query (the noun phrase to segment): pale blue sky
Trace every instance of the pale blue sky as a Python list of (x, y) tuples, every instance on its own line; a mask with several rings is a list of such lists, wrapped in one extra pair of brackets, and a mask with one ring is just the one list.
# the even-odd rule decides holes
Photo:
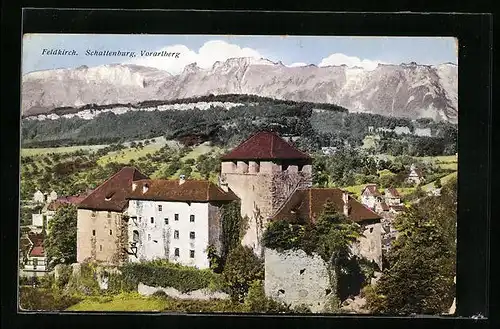
[[(177, 74), (185, 65), (196, 61), (202, 66), (210, 66), (214, 61), (234, 57), (245, 57), (251, 55), (255, 57), (262, 57), (288, 65), (296, 63), (331, 65), (339, 65), (345, 63), (350, 66), (359, 65), (369, 67), (374, 63), (380, 62), (396, 64), (415, 62), (422, 64), (433, 65), (449, 62), (457, 64), (457, 46), (454, 38), (446, 37), (441, 38), (433, 37), (343, 37), (323, 36), (319, 37), (299, 36), (227, 36), (205, 35), (112, 35), (30, 34), (23, 37), (23, 55), (22, 70), (23, 74), (33, 71), (58, 68), (69, 68), (83, 65), (94, 66), (106, 64), (132, 62), (143, 65), (158, 67)], [(86, 56), (85, 50), (134, 51), (139, 55), (140, 50), (155, 51), (164, 48), (181, 52), (180, 59), (140, 57), (133, 58), (120, 57)], [(76, 49), (78, 56), (49, 56), (41, 54), (43, 49)], [(337, 54), (325, 61), (324, 60), (333, 54)], [(174, 45), (179, 45), (173, 48), (166, 48)], [(203, 48), (206, 42), (210, 42)], [(218, 40), (223, 42), (212, 42)]]

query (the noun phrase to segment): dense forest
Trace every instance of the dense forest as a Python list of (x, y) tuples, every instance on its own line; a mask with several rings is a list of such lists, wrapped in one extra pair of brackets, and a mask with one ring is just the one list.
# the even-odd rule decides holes
[[(61, 146), (118, 143), (161, 136), (180, 141), (189, 146), (207, 141), (221, 147), (232, 147), (254, 133), (261, 130), (272, 130), (283, 136), (300, 137), (297, 143), (299, 147), (309, 152), (317, 151), (324, 147), (336, 147), (347, 145), (354, 147), (361, 146), (371, 127), (390, 129), (397, 127), (408, 127), (412, 132), (417, 128), (429, 128), (432, 136), (421, 136), (410, 134), (398, 135), (390, 131), (378, 132), (379, 138), (373, 152), (393, 155), (430, 156), (456, 154), (457, 127), (451, 124), (434, 122), (428, 119), (414, 120), (363, 113), (350, 113), (341, 108), (334, 106), (328, 107), (324, 104), (317, 104), (275, 100), (244, 95), (228, 95), (228, 100), (240, 102), (244, 105), (227, 110), (221, 107), (213, 106), (206, 110), (194, 109), (187, 110), (149, 111), (132, 111), (119, 115), (109, 112), (102, 113), (90, 120), (78, 118), (60, 118), (56, 120), (22, 120), (22, 147), (50, 147)], [(258, 103), (248, 101), (259, 99)], [(200, 99), (190, 99), (191, 102)], [(149, 107), (155, 105), (147, 103)]]

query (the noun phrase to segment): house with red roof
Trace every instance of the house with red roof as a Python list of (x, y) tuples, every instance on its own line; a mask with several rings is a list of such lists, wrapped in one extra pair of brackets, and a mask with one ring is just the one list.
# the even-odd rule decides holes
[(129, 247), (128, 253), (130, 261), (135, 262), (143, 260), (166, 259), (172, 262), (204, 269), (210, 267), (207, 251), (207, 246), (212, 245), (219, 254), (222, 250), (221, 240), (222, 222), (220, 207), (228, 203), (239, 200), (231, 190), (227, 191), (207, 180), (187, 180), (182, 176), (177, 180), (157, 180), (145, 179), (133, 181), (128, 199), (128, 208), (126, 212), (129, 217), (128, 225)]
[(371, 209), (375, 209), (376, 204), (383, 201), (383, 197), (378, 188), (376, 184), (369, 184), (365, 186), (361, 192), (361, 203)]
[(43, 244), (44, 242), (45, 236), (42, 234), (31, 232), (29, 232), (25, 238), (26, 244), (26, 252), (23, 256), (21, 264), (20, 275), (23, 276), (33, 277), (34, 276), (38, 277), (43, 276), (47, 273), (47, 261), (45, 252)]
[(425, 183), (425, 178), (421, 169), (412, 164), (410, 168), (410, 171), (407, 180), (408, 183), (414, 184), (418, 185), (423, 183), (424, 181)]

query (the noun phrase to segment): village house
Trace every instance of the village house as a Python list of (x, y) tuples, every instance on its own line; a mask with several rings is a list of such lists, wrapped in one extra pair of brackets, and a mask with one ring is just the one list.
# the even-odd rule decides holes
[(34, 193), (33, 200), (34, 202), (40, 204), (49, 203), (54, 200), (56, 200), (58, 196), (56, 192), (54, 191), (53, 191), (49, 193), (44, 193), (39, 190), (38, 190)]
[(204, 180), (186, 180), (182, 174), (179, 180), (140, 180), (132, 182), (127, 213), (129, 220), (128, 230), (129, 242), (129, 260), (133, 262), (143, 260), (166, 259), (172, 262), (195, 267), (202, 269), (210, 267), (206, 248), (210, 245), (214, 246), (216, 251), (220, 253), (222, 249), (221, 241), (222, 223), (220, 207), (225, 204), (239, 199), (230, 191), (226, 192), (211, 182)]
[(383, 199), (382, 195), (378, 189), (376, 184), (369, 184), (365, 186), (365, 187), (361, 192), (361, 200), (362, 204), (369, 208), (373, 210), (378, 202), (382, 202)]
[(20, 260), (21, 264), (20, 269), (20, 275), (27, 277), (37, 277), (44, 276), (47, 272), (47, 262), (45, 252), (43, 245), (44, 241), (44, 235), (39, 233), (29, 232), (26, 236), (23, 242), (26, 242), (24, 247), (25, 251)]
[(76, 196), (69, 196), (57, 197), (56, 192), (52, 191), (49, 196), (46, 203), (41, 210), (37, 213), (32, 214), (32, 228), (35, 230), (39, 230), (44, 227), (48, 229), (48, 223), (54, 216), (57, 210), (61, 206), (69, 204), (78, 205), (86, 196), (92, 192), (91, 190)]
[(421, 184), (426, 181), (425, 180), (423, 173), (421, 169), (412, 164), (410, 168), (410, 171), (407, 180), (408, 183), (417, 185)]

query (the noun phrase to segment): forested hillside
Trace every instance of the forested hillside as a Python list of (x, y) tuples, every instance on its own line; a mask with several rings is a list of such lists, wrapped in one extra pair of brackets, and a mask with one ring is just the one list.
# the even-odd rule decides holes
[[(213, 106), (206, 110), (195, 109), (185, 110), (151, 111), (132, 111), (117, 115), (112, 112), (102, 113), (90, 120), (79, 118), (61, 118), (54, 120), (22, 120), (22, 147), (45, 147), (115, 143), (163, 136), (168, 139), (178, 140), (187, 145), (191, 145), (209, 141), (215, 145), (225, 147), (232, 147), (254, 133), (261, 130), (272, 130), (283, 136), (299, 137), (296, 145), (307, 151), (313, 152), (325, 147), (348, 145), (355, 147), (361, 146), (372, 128), (393, 129), (397, 127), (406, 127), (410, 132), (401, 136), (391, 131), (383, 131), (378, 133), (380, 139), (376, 146), (375, 152), (399, 155), (429, 156), (455, 154), (456, 148), (457, 126), (452, 124), (425, 119), (414, 120), (363, 113), (349, 113), (346, 109), (334, 105), (276, 100), (254, 96), (242, 95), (226, 95), (184, 100), (184, 102), (215, 101), (231, 101), (243, 104), (228, 110), (222, 107)], [(432, 136), (420, 136), (413, 134), (416, 128), (428, 128)], [(166, 101), (151, 101), (138, 105), (150, 107), (161, 105)]]

